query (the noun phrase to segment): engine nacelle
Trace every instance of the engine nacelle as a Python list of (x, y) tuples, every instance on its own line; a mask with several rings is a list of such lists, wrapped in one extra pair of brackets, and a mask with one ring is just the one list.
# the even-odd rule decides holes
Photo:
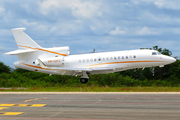
[[(69, 47), (67, 46), (63, 47), (59, 47), (49, 48), (43, 48), (41, 51), (43, 52), (38, 55), (38, 59), (43, 60), (49, 58), (59, 57), (57, 58), (62, 57), (64, 57), (69, 55), (70, 54)], [(52, 60), (51, 58), (50, 60)]]
[(68, 56), (70, 54), (70, 50), (68, 46), (64, 46), (66, 47), (59, 47), (49, 48), (48, 50), (59, 53), (64, 54)]

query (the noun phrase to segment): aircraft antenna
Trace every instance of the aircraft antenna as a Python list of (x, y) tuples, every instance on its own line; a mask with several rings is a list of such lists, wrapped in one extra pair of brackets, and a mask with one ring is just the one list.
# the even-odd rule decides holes
[(92, 53), (95, 53), (95, 49), (93, 49)]

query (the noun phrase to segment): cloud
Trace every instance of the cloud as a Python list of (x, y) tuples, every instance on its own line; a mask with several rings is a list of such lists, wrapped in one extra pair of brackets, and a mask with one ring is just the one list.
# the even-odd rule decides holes
[(4, 29), (0, 29), (0, 36), (10, 36), (11, 35), (11, 31), (9, 30)]
[[(89, 52), (94, 48), (103, 51), (111, 51), (129, 49), (136, 49), (144, 47), (151, 47), (155, 45), (172, 50), (172, 52), (178, 53), (176, 48), (178, 48), (180, 43), (179, 39), (180, 37), (180, 19), (179, 8), (180, 0), (174, 0), (173, 1), (167, 0), (124, 0), (119, 1), (113, 0), (112, 1), (106, 0), (58, 0), (39, 0), (35, 1), (29, 0), (24, 1), (20, 0), (13, 1), (11, 0), (0, 0), (0, 23), (1, 27), (0, 32), (0, 44), (10, 51), (18, 49), (10, 29), (17, 27), (26, 27), (27, 29), (25, 32), (37, 42), (44, 47), (59, 46), (69, 46), (71, 49), (71, 53), (75, 54), (80, 51)], [(177, 44), (161, 44), (169, 41), (172, 41)]]
[(136, 32), (138, 35), (155, 35), (158, 34), (153, 31), (150, 31), (148, 27), (144, 26), (146, 27), (144, 27), (140, 30)]
[(52, 12), (58, 13), (59, 12), (63, 12), (63, 10), (66, 10), (70, 11), (71, 14), (76, 17), (91, 18), (97, 16), (101, 16), (102, 14), (100, 10), (99, 12), (99, 9), (100, 3), (94, 0), (92, 1), (88, 1), (72, 0), (65, 1), (63, 0), (47, 0), (40, 3), (39, 2), (40, 8), (40, 12), (41, 10), (42, 14), (46, 15), (51, 13)]
[(6, 10), (2, 7), (0, 7), (0, 13), (4, 12)]
[(179, 1), (175, 0), (173, 1), (167, 0), (158, 0), (160, 1), (155, 1), (154, 4), (159, 8), (163, 8), (176, 10), (180, 10), (180, 6), (179, 8), (180, 4), (180, 1), (178, 0)]
[(139, 4), (137, 5), (147, 3), (149, 4), (152, 3), (157, 7), (161, 9), (169, 9), (176, 10), (180, 10), (180, 6), (179, 8), (180, 4), (180, 1), (178, 0), (172, 0), (174, 1), (170, 0), (132, 0), (132, 3), (137, 4), (135, 5)]
[(38, 22), (29, 22), (25, 19), (22, 19), (20, 20), (24, 25), (29, 26), (34, 26), (38, 25)]
[(119, 35), (127, 33), (125, 32), (127, 31), (119, 30), (119, 26), (118, 28), (117, 26), (115, 30), (111, 30), (109, 33), (109, 34), (114, 35)]

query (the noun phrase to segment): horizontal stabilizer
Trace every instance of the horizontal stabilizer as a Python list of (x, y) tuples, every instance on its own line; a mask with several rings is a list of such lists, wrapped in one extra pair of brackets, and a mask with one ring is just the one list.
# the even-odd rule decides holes
[(5, 54), (11, 55), (15, 55), (23, 53), (34, 52), (38, 50), (34, 50), (28, 49), (26, 50), (17, 50), (6, 53)]

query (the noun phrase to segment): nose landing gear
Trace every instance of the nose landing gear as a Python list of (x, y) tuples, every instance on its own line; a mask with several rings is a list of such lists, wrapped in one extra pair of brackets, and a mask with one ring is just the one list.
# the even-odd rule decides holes
[(84, 84), (88, 82), (88, 79), (86, 78), (81, 78), (80, 81), (83, 85)]

